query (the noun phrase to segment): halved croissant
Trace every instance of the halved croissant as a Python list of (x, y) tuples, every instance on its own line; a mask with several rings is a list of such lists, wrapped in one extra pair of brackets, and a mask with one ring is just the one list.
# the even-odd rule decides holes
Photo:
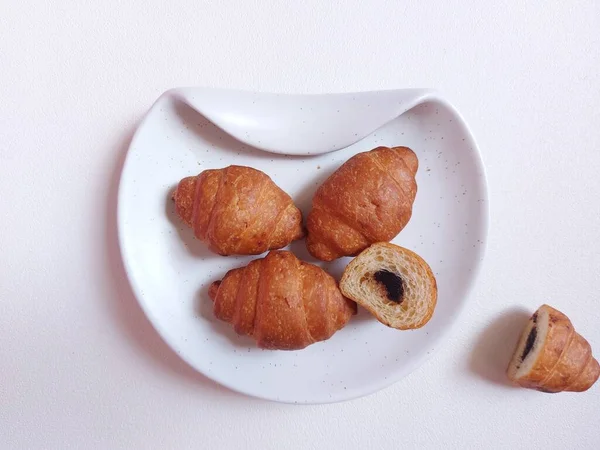
[(351, 261), (345, 269), (339, 284), (342, 294), (355, 301), (369, 311), (381, 322), (390, 327), (402, 330), (421, 328), (432, 318), (437, 301), (437, 285), (435, 277), (429, 265), (418, 255), (410, 250), (387, 242), (373, 244)]
[(593, 357), (591, 348), (587, 340), (577, 333), (568, 317), (559, 311), (547, 305), (542, 305), (531, 317), (522, 335), (508, 369), (508, 377), (513, 381), (521, 386), (549, 393), (568, 391), (580, 392), (588, 389), (596, 382), (600, 375), (600, 366), (597, 360)]
[(196, 237), (207, 244), (211, 250), (221, 255), (251, 255), (260, 254), (268, 250), (285, 247), (292, 241), (303, 237), (302, 215), (289, 196), (274, 183), (265, 173), (249, 167), (239, 166), (229, 166), (222, 169), (206, 170), (195, 176), (185, 178), (180, 181), (172, 196), (176, 204), (176, 210), (181, 219), (192, 228)]
[(343, 256), (354, 256), (375, 242), (390, 241), (406, 226), (412, 214), (412, 207), (417, 191), (415, 176), (418, 166), (418, 160), (414, 152), (406, 147), (379, 147), (373, 150), (355, 155), (334, 172), (320, 187), (313, 198), (312, 209), (308, 215), (307, 224), (308, 233), (307, 248), (312, 255), (321, 260), (330, 261)]
[(297, 350), (316, 342), (326, 340), (345, 325), (356, 311), (356, 304), (342, 296), (334, 279), (319, 267), (301, 261), (288, 251), (272, 251), (264, 258), (252, 261), (247, 266), (229, 271), (221, 281), (214, 282), (210, 287), (209, 294), (214, 303), (214, 313), (217, 318), (233, 324), (236, 333), (252, 336), (256, 340), (259, 347), (268, 349)]

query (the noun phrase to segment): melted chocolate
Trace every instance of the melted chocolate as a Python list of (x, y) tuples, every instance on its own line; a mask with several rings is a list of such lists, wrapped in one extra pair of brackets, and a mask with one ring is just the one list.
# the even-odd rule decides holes
[(537, 328), (534, 326), (531, 330), (527, 338), (526, 344), (522, 354), (521, 358), (522, 362), (528, 355), (531, 351), (535, 342), (537, 335)]
[(386, 291), (387, 297), (390, 301), (400, 304), (403, 299), (403, 295), (404, 291), (403, 282), (400, 276), (392, 272), (385, 270), (378, 270), (374, 275), (374, 279), (384, 287)]

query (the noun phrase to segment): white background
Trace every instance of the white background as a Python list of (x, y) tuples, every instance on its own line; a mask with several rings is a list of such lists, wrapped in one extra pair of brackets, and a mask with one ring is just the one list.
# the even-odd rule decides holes
[[(111, 1), (1, 1), (0, 6), (0, 448), (232, 448), (561, 448), (600, 449), (599, 387), (582, 394), (549, 395), (506, 386), (503, 373), (524, 318), (545, 301), (564, 311), (600, 355), (600, 316), (598, 288), (600, 277), (600, 5), (597, 1), (498, 1), (494, 3), (457, 1), (302, 1), (129, 1), (122, 7)], [(406, 87), (436, 87), (443, 91), (465, 116), (480, 145), (488, 172), (491, 200), (491, 228), (486, 262), (466, 311), (440, 351), (428, 363), (392, 387), (369, 397), (340, 404), (298, 407), (254, 400), (221, 388), (187, 367), (159, 338), (138, 308), (123, 272), (115, 236), (115, 197), (120, 168), (132, 131), (148, 107), (165, 89), (183, 85), (219, 86), (285, 92), (324, 92)]]

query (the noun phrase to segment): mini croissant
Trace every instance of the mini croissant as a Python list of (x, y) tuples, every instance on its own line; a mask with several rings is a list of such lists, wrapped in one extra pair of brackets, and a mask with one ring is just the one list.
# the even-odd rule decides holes
[(547, 305), (543, 305), (531, 317), (522, 335), (508, 369), (508, 377), (520, 386), (550, 393), (565, 391), (581, 392), (587, 390), (596, 382), (600, 375), (600, 367), (597, 360), (593, 357), (590, 345), (581, 335), (577, 333), (568, 317), (559, 311)]
[(221, 255), (256, 255), (271, 249), (276, 249), (284, 247), (294, 240), (303, 238), (302, 215), (289, 196), (274, 183), (265, 173), (249, 167), (239, 166), (230, 166), (222, 169), (202, 171), (199, 175), (185, 178), (180, 181), (172, 197), (175, 202), (177, 214), (189, 226), (193, 229), (195, 237), (207, 244), (212, 251)]
[(343, 256), (355, 256), (370, 245), (377, 242), (391, 241), (406, 225), (412, 214), (412, 207), (417, 191), (415, 176), (418, 166), (418, 160), (414, 152), (406, 147), (379, 147), (373, 150), (355, 155), (334, 172), (318, 189), (313, 199), (312, 208), (307, 219), (307, 248), (312, 255), (321, 260), (330, 261)]
[(214, 313), (217, 318), (232, 324), (238, 334), (249, 335), (256, 340), (259, 347), (267, 349), (298, 350), (316, 342), (326, 340), (345, 325), (356, 311), (356, 304), (342, 296), (334, 279), (321, 268), (301, 261), (288, 251), (272, 251), (264, 258), (252, 261), (247, 266), (229, 271), (221, 281), (216, 281), (210, 286), (209, 295), (214, 303)]

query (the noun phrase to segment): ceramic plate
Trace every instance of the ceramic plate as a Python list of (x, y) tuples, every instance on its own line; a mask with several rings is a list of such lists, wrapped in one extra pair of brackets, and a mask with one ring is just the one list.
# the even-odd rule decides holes
[[(196, 88), (170, 90), (157, 100), (134, 135), (123, 170), (119, 190), (118, 217), (119, 238), (124, 264), (133, 289), (145, 313), (169, 346), (198, 371), (231, 389), (257, 397), (291, 403), (326, 403), (354, 398), (382, 389), (411, 372), (439, 347), (464, 305), (482, 259), (487, 228), (486, 182), (480, 154), (460, 114), (437, 92), (428, 90), (403, 90), (323, 95), (282, 95)], [(256, 257), (223, 257), (210, 253), (176, 217), (170, 195), (180, 179), (210, 168), (220, 168), (232, 164), (252, 166), (267, 173), (275, 183), (291, 195), (304, 214), (308, 213), (312, 196), (319, 185), (351, 155), (380, 146), (410, 146), (421, 161), (417, 176), (418, 190), (411, 221), (393, 242), (416, 251), (433, 267), (439, 290), (437, 307), (429, 324), (416, 331), (396, 331), (381, 324), (363, 310), (332, 338), (297, 352), (259, 350), (250, 338), (237, 336), (229, 325), (214, 319), (207, 291), (210, 282), (221, 278), (230, 269), (244, 265)], [(293, 243), (290, 248), (302, 260), (317, 262), (306, 252), (304, 240)], [(321, 265), (338, 278), (349, 258)]]

